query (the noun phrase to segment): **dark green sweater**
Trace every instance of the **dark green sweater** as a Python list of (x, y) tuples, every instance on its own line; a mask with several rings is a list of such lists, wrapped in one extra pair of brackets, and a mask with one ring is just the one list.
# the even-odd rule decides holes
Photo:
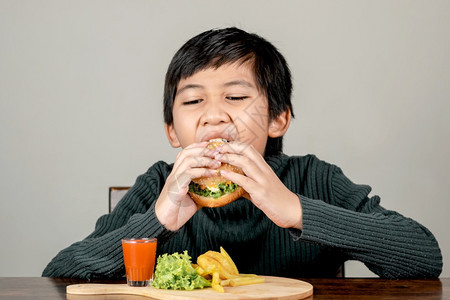
[(229, 252), (241, 272), (290, 277), (333, 277), (341, 264), (348, 260), (359, 260), (381, 278), (417, 278), (438, 277), (442, 269), (442, 256), (437, 242), (430, 232), (415, 221), (380, 206), (379, 196), (368, 197), (371, 187), (352, 183), (335, 165), (321, 161), (314, 156), (292, 157), (281, 155), (266, 160), (287, 187), (299, 197), (303, 210), (303, 231), (279, 228), (249, 201), (243, 198), (221, 208), (202, 208), (177, 232), (168, 231), (159, 222), (154, 213), (154, 204), (173, 166), (159, 161), (144, 174), (138, 177), (135, 184), (119, 203), (112, 213), (98, 218), (94, 232), (84, 239), (63, 250), (51, 261), (43, 272), (43, 276), (84, 278), (88, 279), (121, 277), (125, 275), (120, 240), (125, 237), (158, 237), (158, 254), (187, 251), (194, 258), (208, 250), (217, 250), (221, 245)]

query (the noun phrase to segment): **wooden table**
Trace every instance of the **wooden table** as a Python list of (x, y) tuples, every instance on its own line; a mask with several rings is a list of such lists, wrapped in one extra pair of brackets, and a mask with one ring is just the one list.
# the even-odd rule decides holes
[[(364, 279), (359, 278), (357, 279), (346, 278), (338, 279), (300, 279), (310, 283), (314, 286), (314, 296), (307, 298), (316, 300), (325, 299), (344, 299), (348, 300), (357, 299), (365, 300), (380, 299), (388, 299), (392, 300), (401, 299), (450, 299), (450, 278), (444, 278), (432, 280), (387, 280), (374, 278)], [(72, 284), (81, 283), (85, 283), (85, 281), (71, 279), (61, 279), (34, 277), (0, 277), (0, 299), (66, 299), (66, 286)], [(144, 300), (149, 298), (134, 296), (112, 295), (104, 296), (78, 296), (84, 300), (113, 299), (137, 299)], [(124, 281), (115, 281), (109, 283), (124, 283)]]

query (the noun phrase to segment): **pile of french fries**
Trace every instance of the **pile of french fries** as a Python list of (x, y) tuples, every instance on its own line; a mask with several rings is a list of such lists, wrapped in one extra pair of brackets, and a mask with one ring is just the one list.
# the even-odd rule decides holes
[(218, 292), (224, 293), (224, 286), (237, 286), (261, 283), (265, 282), (263, 277), (253, 274), (240, 274), (234, 262), (225, 250), (220, 246), (220, 253), (215, 251), (208, 251), (197, 258), (197, 264), (193, 264), (194, 268), (199, 275), (202, 276), (211, 281), (212, 288)]

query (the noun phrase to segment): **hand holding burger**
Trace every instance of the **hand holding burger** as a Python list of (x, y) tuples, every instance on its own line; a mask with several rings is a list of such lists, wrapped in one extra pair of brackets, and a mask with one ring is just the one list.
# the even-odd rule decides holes
[[(245, 175), (242, 169), (226, 163), (223, 163), (217, 170), (217, 175), (209, 177), (201, 177), (193, 179), (189, 186), (189, 194), (194, 201), (201, 206), (206, 207), (220, 207), (229, 204), (242, 196), (246, 192), (243, 188), (220, 175), (220, 170), (227, 170)], [(214, 139), (209, 141), (207, 148), (212, 150), (228, 141), (221, 139)]]

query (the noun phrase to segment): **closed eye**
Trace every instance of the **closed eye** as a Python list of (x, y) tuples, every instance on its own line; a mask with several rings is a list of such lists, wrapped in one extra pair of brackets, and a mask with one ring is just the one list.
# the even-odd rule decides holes
[(234, 101), (244, 100), (249, 97), (245, 96), (241, 96), (239, 97), (226, 97), (226, 99)]
[(183, 105), (190, 105), (199, 103), (203, 101), (202, 99), (198, 99), (194, 100), (188, 101), (183, 102)]

